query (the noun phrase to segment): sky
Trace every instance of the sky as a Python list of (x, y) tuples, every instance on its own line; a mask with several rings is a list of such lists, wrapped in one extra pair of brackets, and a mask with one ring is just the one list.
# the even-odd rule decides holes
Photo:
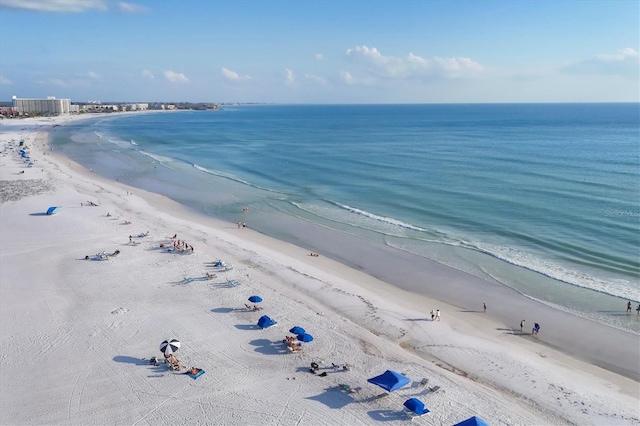
[(472, 0), (128, 0), (0, 0), (0, 101), (9, 101), (13, 95), (23, 98), (66, 97), (73, 102), (237, 102), (313, 104), (414, 103), (595, 102), (640, 102), (640, 3), (636, 0), (582, 1)]

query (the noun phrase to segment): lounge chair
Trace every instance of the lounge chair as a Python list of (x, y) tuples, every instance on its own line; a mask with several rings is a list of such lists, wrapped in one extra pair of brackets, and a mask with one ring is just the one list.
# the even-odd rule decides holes
[(359, 387), (353, 387), (353, 389), (350, 385), (346, 384), (339, 384), (338, 387), (339, 389), (344, 391), (348, 393), (352, 393), (359, 394), (359, 391), (363, 388)]
[(429, 392), (428, 393), (428, 394), (432, 394), (437, 392), (441, 390), (441, 387), (436, 385), (436, 386), (431, 387), (427, 388)]
[(420, 382), (414, 381), (412, 384), (412, 388), (417, 388), (426, 386), (428, 384), (429, 380), (428, 378), (423, 378)]
[(227, 279), (227, 285), (231, 287), (235, 287), (241, 284), (240, 283), (240, 282), (236, 280), (231, 279)]

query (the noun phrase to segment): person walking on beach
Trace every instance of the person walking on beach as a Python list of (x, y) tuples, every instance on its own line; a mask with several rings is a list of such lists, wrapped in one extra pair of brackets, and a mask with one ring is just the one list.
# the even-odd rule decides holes
[(438, 308), (436, 311), (436, 320), (439, 321), (441, 320), (440, 311)]
[(632, 304), (631, 301), (628, 301), (627, 305), (627, 309), (626, 312), (629, 313), (630, 313), (632, 308)]
[(524, 319), (522, 320), (521, 320), (520, 324), (520, 328), (521, 332), (523, 331), (524, 323), (525, 323), (525, 319)]
[(538, 335), (538, 334), (540, 330), (540, 325), (537, 323), (535, 323), (532, 331), (532, 335)]
[(486, 313), (486, 311), (487, 307), (486, 302), (483, 302), (483, 312)]
[(431, 321), (434, 321), (435, 317), (435, 311), (433, 310), (432, 309), (430, 313), (431, 317)]

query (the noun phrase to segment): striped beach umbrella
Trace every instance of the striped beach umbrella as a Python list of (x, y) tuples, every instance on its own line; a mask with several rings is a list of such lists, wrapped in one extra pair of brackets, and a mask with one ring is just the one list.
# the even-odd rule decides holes
[(181, 343), (176, 339), (170, 339), (172, 340), (167, 340), (163, 341), (160, 345), (160, 351), (167, 355), (177, 351), (180, 347)]

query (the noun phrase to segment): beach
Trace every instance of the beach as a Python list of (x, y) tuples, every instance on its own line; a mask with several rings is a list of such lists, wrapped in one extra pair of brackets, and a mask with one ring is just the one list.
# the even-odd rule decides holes
[[(311, 256), (308, 249), (270, 238), (251, 229), (197, 214), (165, 197), (97, 176), (47, 146), (47, 134), (55, 126), (74, 121), (70, 117), (2, 121), (0, 178), (2, 186), (0, 266), (1, 370), (0, 424), (206, 424), (343, 425), (407, 422), (402, 402), (416, 396), (431, 412), (413, 420), (416, 424), (451, 425), (476, 415), (493, 425), (591, 424), (622, 425), (640, 423), (640, 361), (638, 336), (551, 309), (502, 286), (408, 254), (392, 265), (384, 264), (385, 250), (363, 242), (325, 240), (311, 224), (295, 231), (318, 236), (316, 251), (330, 255)], [(160, 342), (174, 338), (183, 343), (175, 355), (185, 367), (202, 368), (206, 373), (195, 380), (150, 359), (161, 355)], [(412, 379), (410, 384), (389, 394), (366, 380), (387, 370), (397, 371)], [(297, 324), (314, 337), (300, 352), (290, 352), (283, 340)], [(21, 139), (28, 146), (34, 166), (28, 167), (18, 153)], [(360, 251), (359, 263), (341, 263), (343, 251)], [(174, 235), (194, 249), (168, 251)], [(273, 318), (278, 324), (263, 330), (256, 325), (262, 314)], [(258, 312), (246, 308), (252, 294), (262, 297)], [(544, 326), (537, 337), (530, 334), (537, 318)], [(218, 258), (233, 267), (227, 270), (213, 266)], [(430, 310), (440, 309), (441, 321), (431, 321)], [(432, 283), (426, 291), (414, 284), (420, 280)], [(97, 260), (96, 254), (117, 252), (106, 260)], [(524, 328), (519, 330), (521, 312), (528, 312)], [(52, 206), (62, 207), (55, 215), (44, 214)], [(314, 373), (309, 371), (312, 362), (319, 366)], [(359, 391), (346, 391), (341, 384)]]

